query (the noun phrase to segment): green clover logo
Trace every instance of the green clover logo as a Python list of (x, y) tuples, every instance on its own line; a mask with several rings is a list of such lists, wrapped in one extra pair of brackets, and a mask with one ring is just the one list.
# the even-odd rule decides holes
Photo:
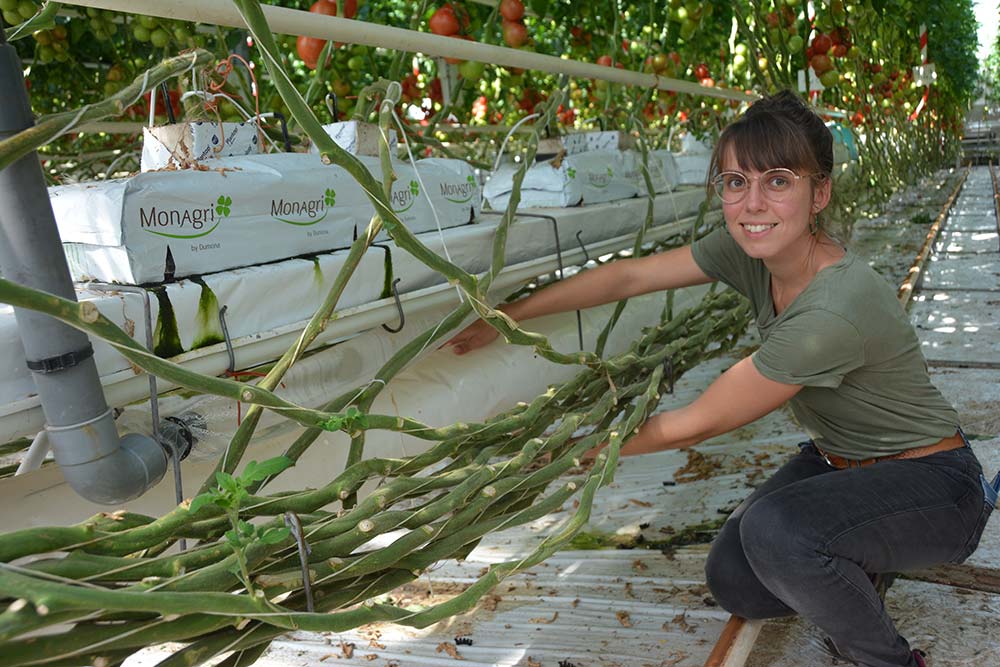
[(467, 176), (467, 182), (472, 185), (475, 185), (475, 180), (474, 176), (470, 174), (470, 175)]
[(571, 178), (575, 178), (576, 176), (576, 172), (575, 168), (571, 167), (567, 170), (568, 177)]
[(220, 195), (217, 200), (216, 204), (216, 213), (223, 217), (228, 217), (230, 214), (230, 208), (232, 204), (232, 200), (230, 196)]
[(613, 172), (611, 168), (609, 167), (607, 167), (607, 173), (608, 177), (613, 177)]
[(419, 193), (419, 183), (415, 180), (411, 180), (409, 186), (410, 191), (413, 196), (417, 196)]
[(327, 207), (333, 207), (335, 204), (335, 191), (332, 189), (326, 189), (324, 195), (324, 202)]

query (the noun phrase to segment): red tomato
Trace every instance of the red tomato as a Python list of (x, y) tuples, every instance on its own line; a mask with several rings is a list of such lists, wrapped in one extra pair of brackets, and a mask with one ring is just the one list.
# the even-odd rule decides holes
[(608, 67), (612, 66), (612, 60), (611, 56), (607, 55), (601, 55), (596, 62), (599, 65)]
[(705, 63), (699, 63), (694, 69), (694, 73), (696, 78), (700, 80), (710, 77), (710, 71), (708, 67)]
[[(317, 0), (310, 8), (310, 12), (333, 16), (337, 15), (338, 6), (336, 0)], [(357, 0), (345, 0), (344, 11), (344, 18), (352, 18), (356, 15), (357, 7)]]
[(429, 29), (435, 34), (445, 36), (453, 35), (459, 32), (459, 22), (451, 5), (444, 5), (435, 11), (429, 21)]
[(499, 10), (504, 19), (508, 21), (519, 21), (524, 15), (525, 11), (523, 3), (519, 0), (501, 0)]
[(829, 57), (821, 52), (811, 57), (810, 64), (815, 71), (817, 75), (820, 75), (834, 68)]
[(519, 47), (527, 41), (528, 37), (527, 30), (524, 24), (519, 21), (503, 21), (503, 38), (506, 44), (513, 48)]
[(848, 47), (843, 44), (839, 44), (833, 47), (833, 55), (836, 57), (845, 57), (848, 52)]
[(819, 32), (812, 42), (812, 47), (815, 54), (826, 54), (832, 46), (832, 41), (828, 35)]
[(313, 69), (317, 67), (319, 56), (327, 41), (317, 38), (303, 36), (299, 36), (296, 42), (297, 52), (308, 68)]

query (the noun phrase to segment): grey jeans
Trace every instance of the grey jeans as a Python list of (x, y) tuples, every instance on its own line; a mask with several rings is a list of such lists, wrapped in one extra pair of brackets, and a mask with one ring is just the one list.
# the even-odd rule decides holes
[(707, 584), (718, 603), (730, 613), (754, 620), (799, 614), (828, 634), (840, 653), (866, 667), (915, 666), (907, 641), (898, 634), (868, 574), (913, 570), (938, 564), (963, 562), (975, 549), (993, 506), (985, 499), (980, 463), (969, 446), (916, 459), (883, 461), (863, 468), (839, 470), (826, 463), (811, 442), (805, 442), (798, 453), (740, 505), (725, 524), (712, 546), (706, 565)]

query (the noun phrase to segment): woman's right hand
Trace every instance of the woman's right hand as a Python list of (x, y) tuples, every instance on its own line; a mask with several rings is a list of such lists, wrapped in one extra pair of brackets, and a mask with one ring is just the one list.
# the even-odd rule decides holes
[(485, 346), (494, 341), (499, 335), (498, 331), (480, 318), (469, 325), (446, 342), (442, 347), (451, 347), (455, 354), (460, 355)]

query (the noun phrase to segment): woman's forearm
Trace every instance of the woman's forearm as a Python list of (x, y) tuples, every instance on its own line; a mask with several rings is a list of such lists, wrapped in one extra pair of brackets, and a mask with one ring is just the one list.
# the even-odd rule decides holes
[(688, 447), (699, 443), (706, 437), (693, 419), (692, 420), (683, 408), (659, 414), (649, 418), (640, 428), (636, 435), (623, 445), (621, 452), (622, 456), (629, 456), (641, 454)]
[(634, 260), (620, 260), (587, 271), (583, 271), (568, 279), (549, 285), (526, 298), (503, 306), (502, 310), (515, 320), (520, 321), (557, 313), (583, 309), (616, 301), (631, 296), (628, 292), (626, 275), (627, 263)]

